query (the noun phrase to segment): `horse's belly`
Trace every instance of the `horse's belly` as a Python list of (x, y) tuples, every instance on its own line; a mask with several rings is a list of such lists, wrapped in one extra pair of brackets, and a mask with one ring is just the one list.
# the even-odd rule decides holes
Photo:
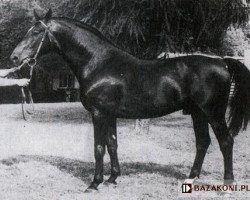
[(119, 108), (115, 111), (115, 115), (119, 118), (139, 119), (152, 118), (159, 117), (172, 113), (181, 109), (181, 105), (180, 107), (173, 107), (158, 109), (157, 108), (153, 109), (145, 108), (143, 111), (142, 107), (134, 107), (128, 108), (130, 107), (123, 108)]
[(117, 106), (115, 110), (116, 116), (122, 118), (145, 118), (160, 117), (176, 111), (180, 109), (181, 109), (181, 103), (179, 102), (175, 102), (174, 104), (171, 102), (163, 102), (165, 103), (160, 102), (155, 98), (151, 100), (145, 100), (141, 99), (137, 101), (133, 99), (127, 99)]
[(147, 118), (160, 117), (176, 111), (180, 109), (181, 109), (181, 103), (179, 102), (166, 101), (160, 100), (156, 98), (149, 99), (145, 99), (142, 97), (137, 96), (133, 95), (132, 96), (122, 95), (123, 97), (121, 98), (110, 95), (99, 94), (97, 98), (93, 98), (88, 102), (93, 106), (98, 109), (113, 115), (120, 118), (131, 118), (129, 119), (135, 118), (133, 119), (140, 118)]

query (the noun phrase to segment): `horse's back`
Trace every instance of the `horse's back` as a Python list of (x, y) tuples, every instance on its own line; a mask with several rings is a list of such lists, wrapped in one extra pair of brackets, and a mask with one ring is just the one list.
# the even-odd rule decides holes
[[(230, 90), (231, 78), (226, 65), (222, 59), (209, 57), (198, 55), (194, 55), (192, 56), (186, 56), (157, 61), (150, 67), (146, 71), (152, 76), (153, 82), (157, 83), (155, 86), (154, 99), (154, 103), (161, 108), (166, 108), (166, 112), (170, 108), (183, 109), (184, 106), (191, 101), (200, 107), (205, 107), (214, 108), (226, 104), (228, 96)], [(142, 65), (140, 69), (144, 69)]]

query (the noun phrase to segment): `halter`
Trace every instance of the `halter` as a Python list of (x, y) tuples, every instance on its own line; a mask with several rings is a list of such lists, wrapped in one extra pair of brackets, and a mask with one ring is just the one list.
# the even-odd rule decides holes
[(49, 28), (43, 21), (39, 20), (41, 21), (37, 21), (41, 23), (41, 24), (45, 29), (44, 33), (37, 49), (35, 55), (31, 58), (29, 57), (25, 58), (21, 65), (16, 68), (19, 69), (20, 69), (24, 66), (22, 65), (28, 64), (29, 68), (30, 66), (32, 70), (36, 65), (37, 63), (37, 57), (40, 52), (42, 46), (43, 46), (46, 36), (48, 35), (48, 37), (50, 41), (51, 42), (55, 42), (55, 43), (59, 49), (60, 51), (61, 49), (61, 47), (59, 43), (55, 37), (51, 32), (50, 30), (49, 32)]
[[(32, 79), (33, 71), (33, 70), (37, 63), (37, 57), (40, 52), (41, 48), (44, 43), (47, 34), (51, 43), (53, 40), (61, 51), (61, 47), (59, 43), (54, 36), (49, 30), (48, 26), (42, 21), (40, 20), (41, 25), (45, 28), (45, 32), (44, 32), (41, 40), (38, 47), (34, 57), (30, 58), (28, 57), (24, 59), (21, 65), (16, 68), (16, 70), (20, 70), (26, 63), (30, 68), (30, 80)], [(22, 112), (23, 118), (26, 122), (27, 119), (25, 115), (25, 111), (28, 114), (33, 114), (34, 110), (34, 106), (33, 101), (32, 94), (29, 88), (29, 91), (28, 89), (29, 97), (29, 102), (32, 106), (32, 112), (29, 111), (25, 109), (25, 105), (27, 104), (26, 98), (27, 99), (24, 91), (24, 87), (21, 87), (22, 99)]]

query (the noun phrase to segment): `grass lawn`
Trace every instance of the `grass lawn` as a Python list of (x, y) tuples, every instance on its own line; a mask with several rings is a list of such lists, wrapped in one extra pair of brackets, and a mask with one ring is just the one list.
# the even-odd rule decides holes
[[(189, 195), (181, 194), (181, 183), (189, 174), (195, 155), (195, 140), (190, 116), (185, 116), (179, 112), (160, 118), (152, 119), (150, 123), (149, 132), (142, 131), (135, 134), (135, 120), (118, 120), (118, 153), (122, 174), (117, 180), (117, 186), (106, 186), (101, 184), (98, 192), (87, 194), (83, 193), (93, 177), (94, 171), (93, 129), (90, 116), (83, 108), (80, 103), (58, 103), (54, 104), (35, 104), (35, 114), (27, 121), (22, 120), (21, 105), (0, 105), (0, 124), (0, 200), (6, 200), (39, 200), (57, 200), (108, 199), (174, 199), (186, 197), (190, 199), (212, 196), (219, 199), (224, 197), (214, 192)], [(250, 161), (250, 128), (248, 131), (240, 133), (235, 139), (234, 152), (234, 170), (235, 178), (238, 183), (248, 183), (250, 188), (250, 171), (249, 167)], [(209, 180), (223, 180), (223, 159), (217, 142), (212, 131), (210, 131), (212, 141), (205, 159), (201, 176), (198, 182), (205, 182)], [(250, 192), (236, 192), (231, 194), (230, 199), (246, 199), (250, 197)], [(105, 180), (109, 174), (109, 157), (106, 153), (105, 160)]]

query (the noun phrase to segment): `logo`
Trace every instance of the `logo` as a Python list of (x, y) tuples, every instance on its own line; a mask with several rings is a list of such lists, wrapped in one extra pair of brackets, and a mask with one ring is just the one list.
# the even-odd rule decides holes
[(182, 193), (192, 193), (192, 184), (184, 183), (186, 184), (182, 184)]

